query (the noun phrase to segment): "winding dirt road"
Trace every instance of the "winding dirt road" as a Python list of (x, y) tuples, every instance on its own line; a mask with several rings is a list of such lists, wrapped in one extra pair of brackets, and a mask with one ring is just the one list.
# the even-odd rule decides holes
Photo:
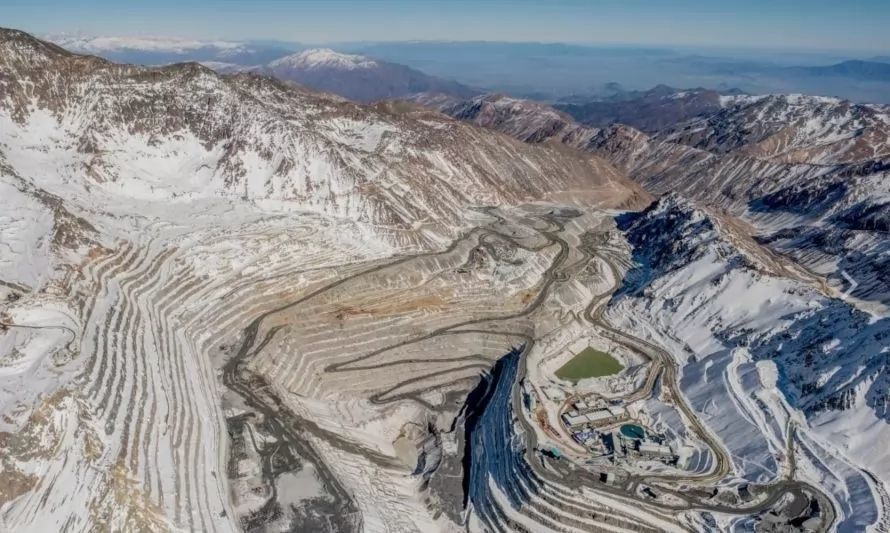
[[(510, 235), (497, 231), (494, 226), (507, 222), (492, 210), (486, 210), (497, 222), (467, 232), (443, 251), (401, 257), (339, 279), (278, 308), (256, 317), (245, 329), (240, 348), (224, 367), (223, 383), (238, 395), (256, 412), (262, 415), (267, 427), (279, 441), (293, 447), (297, 454), (315, 463), (321, 478), (336, 498), (341, 512), (347, 518), (340, 524), (344, 530), (361, 530), (361, 519), (354, 501), (301, 435), (308, 423), (294, 415), (273, 392), (264, 379), (247, 369), (246, 361), (264, 348), (278, 330), (273, 327), (258, 344), (258, 334), (265, 319), (274, 314), (285, 311), (352, 280), (420, 258), (451, 253), (466, 239), (475, 239), (478, 245), (488, 236), (495, 236), (518, 248), (536, 252), (551, 246), (557, 246), (559, 251), (543, 276), (534, 299), (520, 311), (502, 315), (460, 321), (325, 368), (325, 372), (352, 372), (387, 366), (420, 362), (414, 359), (374, 365), (363, 365), (359, 363), (388, 351), (441, 336), (470, 333), (485, 333), (523, 339), (524, 344), (518, 379), (513, 385), (512, 409), (518, 413), (518, 383), (525, 374), (526, 356), (536, 341), (522, 331), (511, 332), (500, 329), (486, 330), (479, 325), (526, 317), (537, 311), (550, 295), (552, 286), (570, 279), (580, 262), (565, 267), (570, 248), (568, 242), (558, 235), (564, 231), (563, 223), (556, 217), (540, 216), (547, 229), (529, 227), (547, 240), (548, 244), (542, 247), (528, 247)], [(605, 293), (597, 296), (584, 311), (584, 318), (606, 336), (648, 359), (651, 363), (644, 385), (625, 399), (629, 402), (650, 397), (658, 378), (670, 392), (675, 403), (696, 435), (710, 450), (715, 459), (713, 469), (706, 473), (686, 476), (652, 475), (631, 477), (631, 486), (652, 482), (709, 485), (726, 477), (733, 470), (729, 454), (688, 405), (678, 386), (678, 369), (675, 361), (667, 351), (649, 342), (618, 330), (606, 322), (603, 317), (607, 302), (620, 285), (621, 276), (614, 259), (607, 253), (583, 254), (585, 263), (595, 256), (608, 266), (616, 283)], [(672, 491), (685, 505), (670, 505), (641, 498), (631, 491), (598, 483), (582, 475), (578, 478), (590, 483), (590, 489), (638, 501), (644, 505), (670, 511), (694, 509), (733, 514), (750, 514), (771, 508), (790, 492), (805, 491), (814, 495), (826, 511), (828, 525), (834, 521), (835, 513), (831, 500), (807, 483), (791, 479), (779, 480), (765, 487), (766, 497), (749, 506), (731, 506), (705, 501), (681, 490)], [(410, 399), (431, 407), (412, 393), (390, 394), (391, 390), (376, 395), (372, 400), (379, 403)], [(490, 368), (490, 361), (476, 354), (453, 358), (481, 368)], [(554, 473), (540, 469), (529, 450), (526, 460), (539, 477), (552, 478)], [(523, 416), (517, 416), (527, 428), (528, 450), (535, 448), (534, 433)], [(369, 450), (357, 450), (385, 465), (389, 460)], [(274, 503), (274, 480), (269, 473), (266, 480), (273, 492), (270, 505)], [(440, 374), (433, 372), (413, 379), (425, 379)]]

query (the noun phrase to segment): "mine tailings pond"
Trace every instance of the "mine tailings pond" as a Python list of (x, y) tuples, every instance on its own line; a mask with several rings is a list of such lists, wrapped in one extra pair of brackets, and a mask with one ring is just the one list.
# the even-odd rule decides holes
[(601, 377), (613, 375), (619, 373), (623, 368), (620, 362), (610, 354), (595, 349), (588, 346), (555, 372), (558, 378), (567, 380), (576, 383), (581, 380), (589, 378)]
[(621, 426), (620, 430), (621, 434), (628, 438), (638, 440), (643, 440), (645, 437), (645, 430), (641, 426), (634, 424), (626, 424)]

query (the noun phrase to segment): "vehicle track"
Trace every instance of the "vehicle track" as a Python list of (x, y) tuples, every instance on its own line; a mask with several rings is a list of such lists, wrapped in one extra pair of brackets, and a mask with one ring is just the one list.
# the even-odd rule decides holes
[[(476, 326), (487, 323), (508, 321), (530, 316), (548, 299), (553, 284), (567, 281), (571, 277), (560, 269), (574, 270), (582, 267), (580, 260), (565, 268), (570, 246), (560, 235), (565, 226), (555, 217), (542, 216), (538, 219), (548, 224), (546, 229), (530, 228), (547, 239), (548, 245), (537, 247), (526, 246), (513, 236), (495, 230), (494, 226), (509, 222), (488, 208), (486, 213), (496, 218), (496, 222), (470, 231), (458, 238), (445, 250), (401, 257), (339, 279), (314, 290), (287, 304), (259, 315), (245, 329), (240, 348), (224, 367), (223, 382), (269, 422), (273, 434), (316, 463), (326, 484), (331, 487), (347, 512), (358, 513), (354, 501), (299, 433), (300, 421), (274, 394), (262, 378), (246, 368), (246, 360), (260, 352), (278, 330), (271, 329), (255, 348), (260, 327), (269, 316), (292, 308), (355, 279), (417, 259), (451, 253), (466, 239), (476, 236), (478, 245), (489, 236), (495, 236), (525, 250), (538, 252), (556, 244), (560, 249), (545, 272), (534, 300), (521, 310), (506, 314), (460, 321), (341, 362), (324, 367), (325, 373), (352, 372), (425, 361), (417, 358), (376, 364), (357, 364), (389, 351), (446, 335), (477, 333), (493, 334), (523, 339), (525, 346), (521, 354), (519, 377), (511, 386), (513, 406), (518, 405), (518, 381), (524, 376), (526, 355), (534, 344), (534, 339), (522, 331), (485, 330)], [(615, 329), (603, 319), (606, 302), (620, 285), (621, 273), (607, 254), (584, 254), (582, 262), (597, 257), (608, 265), (615, 283), (609, 290), (595, 297), (583, 312), (584, 318), (612, 339), (652, 362), (643, 387), (629, 396), (628, 401), (649, 397), (659, 377), (670, 391), (675, 402), (696, 434), (713, 452), (715, 467), (705, 474), (685, 476), (649, 475), (631, 477), (632, 485), (654, 481), (664, 481), (708, 484), (725, 477), (731, 471), (731, 459), (721, 444), (698, 419), (681, 394), (677, 382), (677, 367), (669, 353), (658, 346)], [(619, 488), (596, 483), (591, 476), (589, 488), (665, 511), (681, 511), (693, 509), (733, 514), (755, 513), (772, 507), (789, 491), (809, 491), (816, 495), (831, 513), (829, 524), (834, 521), (833, 505), (816, 488), (804, 482), (788, 479), (769, 485), (767, 498), (749, 507), (737, 507), (701, 501), (679, 490), (671, 492), (688, 503), (684, 505), (670, 505), (642, 499)], [(463, 366), (414, 377), (373, 396), (372, 402), (381, 403), (410, 399), (432, 408), (414, 393), (391, 394), (405, 385), (468, 368)], [(477, 354), (435, 361), (479, 361), (468, 366), (481, 369), (490, 367), (490, 360)], [(540, 470), (528, 451), (526, 462), (541, 480), (561, 486), (551, 472)], [(524, 417), (518, 416), (529, 437), (535, 434)], [(274, 480), (266, 480), (274, 488)], [(530, 441), (529, 449), (537, 445)]]

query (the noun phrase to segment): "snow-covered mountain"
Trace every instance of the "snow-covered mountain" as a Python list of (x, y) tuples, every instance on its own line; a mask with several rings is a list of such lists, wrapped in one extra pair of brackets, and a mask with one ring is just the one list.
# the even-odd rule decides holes
[(887, 305), (890, 300), (890, 278), (886, 277), (890, 242), (886, 234), (886, 219), (890, 203), (887, 160), (890, 155), (890, 107), (856, 104), (836, 99), (791, 95), (725, 97), (721, 111), (680, 124), (649, 139), (643, 147), (635, 147), (634, 162), (626, 167), (632, 177), (653, 193), (680, 192), (686, 196), (736, 214), (752, 224), (752, 234), (778, 251), (789, 254), (810, 270), (830, 277), (841, 290), (853, 289), (853, 296)]
[[(527, 142), (558, 141), (610, 160), (655, 195), (674, 192), (737, 215), (749, 223), (751, 233), (774, 250), (789, 254), (810, 270), (829, 277), (841, 292), (852, 287), (853, 296), (884, 305), (890, 302), (886, 213), (890, 204), (887, 160), (890, 155), (890, 108), (881, 105), (855, 104), (841, 99), (795, 95), (714, 95), (715, 105), (694, 108), (696, 116), (669, 126), (662, 124), (652, 136), (625, 124), (613, 124), (602, 129), (581, 125), (546, 105), (523, 101), (511, 101), (509, 105), (494, 105), (498, 98), (489, 96), (462, 101), (427, 96), (420, 101), (449, 114), (514, 136)], [(629, 103), (622, 101), (610, 116), (621, 117)], [(676, 100), (689, 97), (682, 91)]]
[(73, 52), (86, 53), (95, 55), (123, 49), (151, 51), (159, 51), (182, 54), (202, 48), (211, 48), (219, 50), (237, 50), (243, 48), (243, 44), (235, 41), (184, 39), (157, 37), (125, 37), (103, 36), (91, 36), (72, 34), (47, 35), (45, 39)]
[(318, 48), (306, 50), (273, 61), (267, 66), (271, 69), (325, 69), (346, 70), (379, 68), (380, 63), (372, 59), (358, 55), (339, 53), (329, 49)]
[(557, 142), (585, 152), (598, 154), (622, 168), (626, 168), (637, 158), (645, 154), (649, 139), (647, 135), (633, 128), (619, 124), (615, 124), (602, 128), (591, 127), (574, 121), (570, 116), (545, 104), (498, 94), (487, 94), (466, 100), (447, 95), (424, 93), (409, 98), (414, 102), (440, 111), (455, 118), (504, 133), (528, 143)]
[(5, 149), (6, 162), (14, 169), (28, 161), (36, 139), (53, 139), (58, 146), (46, 163), (53, 166), (55, 175), (90, 177), (89, 185), (147, 199), (177, 201), (218, 196), (289, 203), (303, 209), (370, 222), (407, 225), (426, 219), (447, 223), (467, 203), (497, 203), (549, 195), (582, 187), (624, 187), (628, 182), (611, 165), (601, 160), (566, 156), (557, 150), (536, 148), (428, 114), (389, 114), (278, 83), (268, 78), (245, 75), (224, 78), (194, 63), (151, 69), (109, 63), (96, 58), (74, 55), (16, 32), (4, 32), (3, 44), (4, 91), (10, 131), (19, 150)]
[(261, 70), (283, 80), (295, 81), (311, 88), (334, 93), (355, 101), (366, 102), (404, 97), (423, 92), (441, 93), (465, 98), (480, 92), (462, 84), (428, 75), (406, 66), (372, 59), (364, 56), (340, 53), (329, 49), (310, 49), (277, 59), (263, 66)]
[[(690, 346), (706, 341), (699, 335), (714, 335), (706, 342), (719, 342), (724, 347), (745, 346), (755, 357), (776, 360), (785, 378), (783, 392), (803, 410), (812, 415), (831, 409), (870, 408), (877, 419), (890, 420), (890, 412), (886, 403), (889, 381), (885, 339), (890, 337), (890, 318), (876, 319), (839, 299), (827, 298), (801, 281), (789, 278), (781, 263), (756, 248), (747, 248), (738, 243), (747, 236), (735, 234), (735, 228), (673, 193), (662, 198), (630, 222), (626, 228), (628, 241), (634, 248), (638, 269), (629, 273), (625, 293), (614, 300), (616, 306), (624, 298), (645, 300), (651, 324), (668, 324), (675, 337), (689, 339)], [(761, 290), (774, 294), (773, 298), (742, 297), (743, 292)], [(682, 335), (685, 323), (710, 330)], [(700, 354), (711, 347), (694, 346), (693, 352)]]
[(890, 439), (890, 358), (890, 318), (876, 318), (837, 298), (829, 298), (805, 280), (791, 274), (786, 264), (754, 245), (746, 245), (747, 235), (720, 214), (703, 210), (675, 194), (666, 195), (640, 215), (624, 219), (624, 227), (634, 255), (634, 265), (628, 273), (624, 289), (612, 298), (607, 314), (613, 322), (669, 349), (679, 360), (681, 389), (732, 452), (742, 477), (752, 480), (775, 476), (780, 468), (772, 451), (787, 439), (797, 440), (797, 466), (802, 475), (830, 489), (843, 515), (837, 530), (862, 530), (881, 514), (881, 488), (872, 481), (890, 479), (890, 456), (874, 443)]
[(148, 36), (136, 37), (92, 36), (76, 34), (59, 34), (44, 36), (45, 40), (56, 44), (69, 51), (99, 56), (116, 62), (151, 65), (157, 65), (188, 61), (211, 62), (245, 66), (262, 64), (291, 53), (293, 47), (225, 40), (206, 40)]

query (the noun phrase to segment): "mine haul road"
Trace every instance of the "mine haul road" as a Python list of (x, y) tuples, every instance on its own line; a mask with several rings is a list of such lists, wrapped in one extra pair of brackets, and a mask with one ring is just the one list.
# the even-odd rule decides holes
[[(520, 366), (511, 397), (514, 411), (519, 404), (518, 383), (526, 373), (526, 357), (536, 341), (525, 333), (482, 329), (479, 325), (523, 317), (534, 313), (548, 297), (553, 284), (567, 281), (579, 262), (564, 268), (570, 245), (558, 235), (564, 231), (564, 225), (558, 218), (544, 215), (538, 218), (549, 225), (545, 230), (527, 226), (548, 240), (548, 245), (529, 248), (510, 235), (496, 231), (494, 225), (507, 222), (491, 209), (482, 209), (497, 220), (487, 226), (473, 228), (457, 238), (444, 250), (400, 257), (338, 279), (280, 307), (257, 316), (245, 329), (240, 347), (224, 366), (223, 382), (263, 418), (279, 442), (292, 446), (301, 455), (315, 463), (320, 476), (329, 488), (348, 519), (343, 523), (344, 529), (361, 530), (360, 514), (348, 490), (343, 487), (301, 434), (316, 426), (294, 414), (273, 392), (264, 379), (247, 368), (246, 360), (260, 352), (279, 329), (272, 328), (258, 346), (257, 337), (264, 320), (274, 314), (285, 311), (352, 280), (420, 258), (452, 253), (465, 239), (477, 239), (477, 245), (488, 235), (498, 237), (519, 248), (535, 252), (556, 245), (560, 250), (544, 274), (536, 297), (522, 310), (511, 314), (461, 321), (325, 368), (326, 372), (347, 372), (373, 368), (380, 365), (361, 366), (357, 364), (387, 351), (440, 336), (474, 332), (507, 336), (524, 340)], [(716, 463), (712, 471), (698, 475), (680, 476), (660, 475), (630, 476), (631, 486), (654, 481), (659, 481), (658, 490), (665, 492), (664, 484), (677, 482), (707, 485), (726, 477), (731, 471), (731, 459), (719, 440), (707, 429), (687, 403), (679, 388), (677, 364), (667, 351), (647, 341), (616, 329), (603, 319), (606, 304), (621, 284), (621, 272), (607, 253), (584, 254), (583, 262), (598, 258), (608, 266), (615, 282), (609, 291), (596, 296), (584, 310), (584, 319), (610, 338), (651, 362), (644, 385), (624, 399), (629, 402), (650, 397), (659, 377), (698, 438), (710, 449)], [(638, 496), (634, 492), (600, 483), (590, 472), (573, 474), (590, 489), (667, 511), (700, 510), (740, 515), (756, 513), (773, 507), (786, 493), (806, 491), (817, 497), (826, 513), (828, 527), (835, 521), (836, 514), (832, 501), (809, 483), (792, 479), (783, 479), (762, 487), (767, 497), (749, 506), (730, 506), (704, 501), (680, 490), (670, 490), (671, 494), (684, 501), (686, 505), (671, 505)], [(537, 447), (535, 433), (524, 416), (516, 416), (527, 431), (526, 461), (539, 477), (555, 481), (553, 472), (543, 469), (533, 457), (533, 449)], [(368, 457), (375, 463), (392, 467), (392, 460), (337, 437), (331, 444)], [(372, 401), (383, 403), (407, 399), (415, 400), (430, 408), (427, 402), (409, 393), (380, 398), (386, 393), (376, 394)], [(477, 354), (453, 358), (481, 367), (483, 363)], [(266, 479), (272, 490), (271, 505), (275, 496), (274, 479)], [(317, 435), (328, 439), (332, 435), (313, 431)], [(438, 374), (431, 373), (419, 379)]]

